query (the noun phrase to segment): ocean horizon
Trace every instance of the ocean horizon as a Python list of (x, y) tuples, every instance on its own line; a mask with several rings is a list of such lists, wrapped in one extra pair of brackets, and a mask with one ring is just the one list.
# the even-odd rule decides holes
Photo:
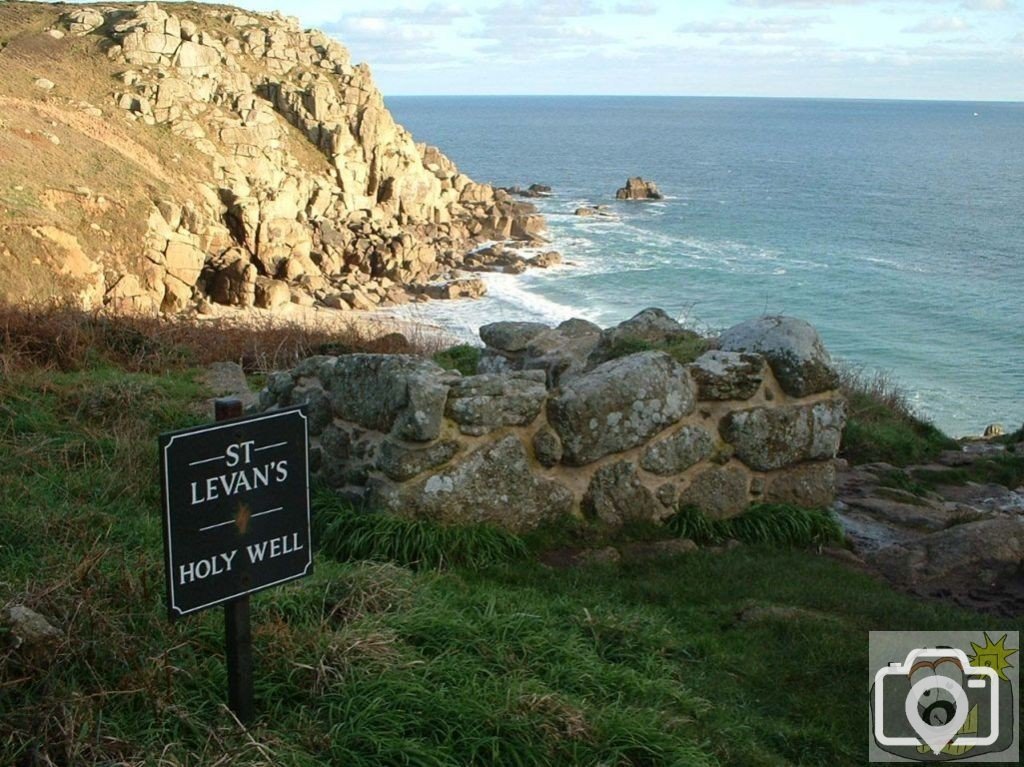
[[(837, 361), (888, 374), (908, 391), (917, 411), (954, 436), (978, 434), (991, 422), (1015, 429), (1024, 419), (1024, 304), (1018, 296), (1024, 284), (1024, 152), (1024, 102), (653, 96), (404, 96), (385, 99), (395, 118), (419, 141), (438, 146), (472, 179), (501, 186), (550, 185), (554, 194), (535, 201), (549, 223), (550, 248), (563, 253), (564, 266), (517, 275), (485, 275), (490, 295), (477, 301), (438, 302), (400, 310), (407, 316), (438, 323), (466, 341), (477, 341), (478, 326), (501, 318), (557, 322), (577, 315), (608, 326), (655, 305), (697, 328), (713, 332), (760, 314), (787, 314), (813, 323)], [(657, 183), (666, 199), (644, 203), (615, 201), (615, 190), (636, 174)], [(578, 206), (608, 204), (613, 218), (576, 217)]]

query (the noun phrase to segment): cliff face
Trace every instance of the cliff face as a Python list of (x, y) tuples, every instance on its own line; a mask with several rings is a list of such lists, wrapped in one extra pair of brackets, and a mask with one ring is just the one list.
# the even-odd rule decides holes
[(0, 290), (12, 299), (73, 296), (86, 306), (138, 312), (180, 312), (205, 299), (231, 305), (272, 307), (287, 302), (361, 308), (405, 300), (427, 281), (447, 276), (476, 242), (507, 239), (538, 240), (544, 225), (532, 207), (464, 176), (440, 150), (417, 143), (389, 114), (366, 66), (351, 64), (346, 49), (319, 31), (302, 31), (294, 19), (191, 4), (140, 7), (76, 6), (72, 11), (8, 2), (0, 7), (0, 71), (0, 101), (11, 118), (0, 122), (0, 257), (8, 266)]

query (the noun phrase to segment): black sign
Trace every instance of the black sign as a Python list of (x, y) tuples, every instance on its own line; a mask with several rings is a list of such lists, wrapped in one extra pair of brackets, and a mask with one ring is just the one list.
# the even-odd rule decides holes
[(303, 406), (237, 419), (161, 435), (159, 440), (163, 491), (165, 555), (169, 613), (172, 619), (310, 574), (312, 567), (310, 528), (308, 438), (307, 420)]

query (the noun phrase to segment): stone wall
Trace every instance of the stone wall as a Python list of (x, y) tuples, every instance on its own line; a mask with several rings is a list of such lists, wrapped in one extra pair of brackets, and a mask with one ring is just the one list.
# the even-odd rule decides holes
[(705, 343), (657, 309), (650, 309), (607, 331), (583, 320), (570, 320), (554, 329), (538, 323), (497, 323), (480, 329), (486, 345), (479, 375), (465, 376), (412, 356), (360, 355), (309, 358), (291, 371), (273, 374), (260, 397), (261, 410), (307, 403), (316, 471), (333, 487), (368, 506), (407, 515), (460, 523), (488, 522), (521, 532), (572, 514), (615, 527), (632, 520), (661, 521), (682, 505), (693, 504), (716, 518), (735, 515), (757, 501), (827, 507), (832, 501), (835, 483), (834, 459), (845, 418), (845, 403), (839, 395), (827, 352), (811, 325), (793, 318), (765, 317), (740, 324), (707, 343), (714, 347), (687, 365), (656, 348), (606, 359), (623, 345), (675, 348), (688, 341), (698, 350)]

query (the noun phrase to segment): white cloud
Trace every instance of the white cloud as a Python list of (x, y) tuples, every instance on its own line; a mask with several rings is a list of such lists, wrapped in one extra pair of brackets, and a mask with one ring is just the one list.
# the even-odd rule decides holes
[(961, 7), (968, 10), (997, 11), (1003, 11), (1010, 10), (1014, 5), (1008, 0), (963, 0)]
[(816, 17), (770, 17), (742, 20), (725, 20), (705, 22), (689, 22), (678, 26), (675, 31), (685, 34), (714, 35), (725, 34), (781, 34), (804, 29), (828, 21), (827, 17), (814, 16)]
[(650, 0), (634, 0), (631, 2), (623, 2), (618, 4), (615, 9), (616, 13), (622, 14), (644, 16), (654, 15), (657, 11), (657, 5)]
[(816, 9), (863, 5), (870, 0), (733, 0), (733, 4), (746, 7), (767, 8), (783, 7)]
[(958, 16), (935, 16), (905, 28), (901, 31), (906, 33), (923, 34), (933, 34), (965, 31), (973, 28), (972, 24), (962, 17)]

